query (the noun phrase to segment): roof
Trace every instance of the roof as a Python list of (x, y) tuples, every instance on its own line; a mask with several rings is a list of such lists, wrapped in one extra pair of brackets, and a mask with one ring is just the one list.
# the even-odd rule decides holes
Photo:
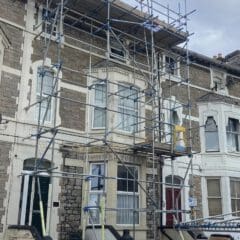
[[(223, 61), (222, 61), (212, 58), (206, 56), (189, 50), (188, 54), (191, 61), (192, 62), (200, 63), (201, 64), (208, 67), (213, 66), (226, 70), (227, 72), (232, 74), (239, 75), (240, 77), (240, 67), (236, 66), (237, 65), (232, 65)], [(174, 47), (173, 50), (175, 52), (182, 55), (182, 56), (186, 55), (186, 49), (183, 49), (178, 47)]]
[[(115, 29), (117, 35), (121, 34), (122, 35), (127, 34), (142, 41), (143, 41), (144, 29), (146, 30), (147, 38), (151, 37), (151, 29), (153, 28), (154, 34), (155, 44), (159, 46), (166, 46), (170, 47), (177, 44), (184, 42), (186, 40), (187, 34), (172, 25), (168, 24), (163, 21), (159, 20), (156, 16), (152, 17), (145, 13), (143, 13), (136, 8), (129, 5), (119, 0), (111, 0), (110, 19), (112, 29)], [(72, 22), (76, 27), (76, 20), (81, 23), (81, 27), (88, 24), (92, 24), (92, 21), (95, 21), (94, 24), (98, 24), (99, 30), (105, 30), (107, 26), (108, 6), (107, 1), (97, 0), (68, 0), (65, 9), (65, 19), (71, 25), (70, 19), (73, 19)], [(53, 0), (56, 5), (60, 0)], [(154, 25), (152, 27), (152, 20)]]

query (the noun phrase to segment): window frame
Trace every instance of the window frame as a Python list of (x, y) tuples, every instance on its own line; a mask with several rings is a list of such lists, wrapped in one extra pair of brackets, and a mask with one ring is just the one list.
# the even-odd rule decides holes
[[(230, 176), (230, 191), (231, 203), (231, 207), (232, 213), (238, 211), (240, 211), (240, 193), (238, 197), (236, 192), (236, 190), (235, 192), (237, 185), (236, 187), (236, 183), (238, 183), (240, 187), (240, 178), (231, 178)], [(238, 213), (232, 214), (233, 216), (238, 217), (240, 216), (240, 212)], [(233, 207), (233, 201), (235, 202), (234, 204), (237, 209), (233, 209), (234, 205)], [(232, 191), (232, 184), (234, 184), (234, 188)], [(232, 195), (232, 192), (236, 193), (235, 194), (235, 196)], [(238, 206), (237, 202), (239, 202), (239, 208), (238, 210)]]
[[(137, 184), (137, 183), (140, 178), (140, 167), (136, 165), (124, 164), (126, 165), (120, 164), (118, 164), (117, 167), (117, 198), (116, 205), (117, 209), (118, 209), (118, 196), (133, 196), (133, 201), (136, 201), (137, 199), (137, 204), (136, 208), (139, 208), (140, 206), (140, 188)], [(134, 220), (134, 215), (137, 220), (134, 224), (134, 222), (128, 223), (124, 223), (118, 222), (118, 218), (121, 218), (122, 216), (126, 210), (131, 211), (129, 206), (129, 208), (123, 209), (125, 208), (121, 208), (120, 210), (117, 210), (116, 216), (116, 225), (127, 226), (135, 224), (136, 225), (140, 225), (140, 214), (138, 213), (137, 217), (135, 212), (135, 215), (133, 210), (132, 212), (132, 220)], [(126, 171), (128, 177), (128, 169), (125, 167), (130, 168), (134, 167), (136, 172), (137, 169), (137, 178), (135, 181), (128, 178), (119, 178), (118, 175), (118, 169), (119, 167), (123, 167)], [(133, 192), (127, 191), (118, 190), (118, 185), (120, 180), (129, 181), (133, 181), (133, 188), (136, 183), (137, 186), (137, 191)], [(120, 215), (120, 216), (118, 215), (119, 213)]]
[[(42, 97), (41, 110), (40, 115), (41, 113), (40, 121), (42, 122), (44, 116), (46, 112), (46, 108), (44, 106), (43, 116), (42, 114), (43, 104), (45, 101), (47, 105), (46, 106), (47, 108), (48, 102), (48, 98), (51, 98), (50, 108), (48, 108), (49, 114), (49, 118), (47, 118), (47, 114), (44, 122), (44, 123), (51, 124), (53, 120), (54, 107), (54, 101), (53, 97), (49, 96), (49, 94), (45, 94), (43, 88), (42, 91)], [(41, 67), (43, 66), (37, 66), (36, 71), (37, 77), (36, 77), (35, 96), (36, 105), (35, 110), (35, 119), (38, 120), (40, 102), (37, 102), (41, 100), (37, 98), (40, 98), (41, 94), (41, 90), (40, 88), (38, 92), (39, 83), (41, 89), (41, 78), (43, 78), (43, 87), (44, 89), (44, 77), (39, 76), (39, 69), (43, 68)], [(47, 70), (47, 72), (51, 72), (52, 76), (52, 79), (51, 90), (52, 92), (56, 79), (55, 73), (52, 68), (52, 70), (48, 71), (49, 68), (50, 70), (50, 67), (46, 66), (44, 66), (44, 69), (48, 69)]]
[[(165, 55), (164, 56), (164, 69), (165, 73), (170, 75), (171, 76), (179, 76), (179, 61), (176, 60), (173, 56)], [(173, 67), (171, 67), (171, 60), (173, 63)]]
[[(138, 120), (140, 112), (140, 104), (132, 99), (134, 106), (134, 108), (129, 107), (125, 102), (125, 104), (121, 104), (121, 94), (118, 94), (121, 92), (120, 87), (125, 88), (125, 90), (124, 91), (129, 89), (131, 91), (135, 90), (137, 95), (136, 97), (138, 98), (139, 96), (139, 88), (134, 85), (124, 84), (120, 83), (119, 85), (118, 83), (118, 92), (117, 97), (118, 95), (117, 114), (117, 129), (122, 132), (131, 134), (132, 133), (137, 132), (139, 128), (138, 124)], [(133, 122), (133, 126), (127, 125), (127, 126), (123, 123), (128, 122), (124, 120), (127, 118), (127, 119), (130, 117), (132, 117), (134, 121)], [(134, 115), (128, 113), (125, 113), (125, 111), (131, 111), (137, 113)], [(124, 96), (123, 96), (122, 100), (124, 101), (128, 101), (129, 99)], [(131, 96), (135, 94), (131, 94), (127, 96)], [(131, 128), (128, 130), (126, 129)], [(124, 124), (123, 126), (121, 125)]]
[[(221, 177), (207, 177), (206, 180), (207, 193), (208, 209), (208, 215), (210, 216), (214, 216), (212, 217), (216, 216), (216, 215), (212, 215), (209, 213), (213, 211), (211, 210), (210, 209), (209, 200), (211, 199), (216, 200), (220, 200), (220, 206), (221, 212), (217, 214), (217, 215), (221, 215), (223, 212), (222, 194), (221, 179)], [(219, 196), (209, 195), (209, 188), (208, 181), (212, 181), (210, 180), (217, 180), (219, 184), (219, 194), (220, 194)]]
[[(226, 129), (227, 146), (227, 151), (230, 152), (236, 153), (240, 152), (240, 126), (239, 119), (229, 117), (227, 122)], [(232, 121), (236, 123), (236, 130), (234, 131), (228, 128), (233, 127), (229, 125), (230, 121)], [(231, 142), (233, 138), (234, 138), (235, 145), (233, 147), (233, 143), (232, 141), (230, 146), (229, 141), (230, 141), (229, 137), (229, 135), (231, 138)], [(231, 150), (230, 148), (231, 147)]]
[[(218, 126), (214, 118), (214, 116), (207, 116), (207, 118), (205, 122), (204, 128), (205, 142), (205, 152), (219, 152), (220, 150), (219, 135)], [(211, 148), (207, 147), (208, 137), (207, 135), (210, 133), (214, 133), (217, 135), (215, 136), (217, 139), (217, 147), (215, 148)], [(209, 119), (213, 119), (212, 120), (215, 125), (216, 130), (215, 128), (215, 130), (207, 129), (207, 123)]]
[[(104, 170), (103, 175), (107, 174), (106, 173), (106, 169), (107, 169), (105, 165), (104, 162), (94, 162), (90, 163), (90, 177), (89, 184), (88, 205), (91, 207), (95, 206), (90, 204), (91, 194), (92, 196), (96, 195), (97, 197), (97, 201), (98, 199), (100, 204), (100, 199), (101, 197), (104, 193), (104, 189), (105, 189), (107, 184), (106, 181), (103, 180), (103, 188), (100, 190), (92, 190), (92, 178), (93, 180), (94, 176), (92, 176), (97, 174), (93, 174), (93, 166), (95, 165), (99, 165), (103, 166), (103, 170)], [(96, 212), (97, 222), (94, 222), (95, 225), (100, 225), (100, 212), (97, 203), (96, 204), (96, 208), (94, 208), (90, 209), (89, 213), (91, 214), (91, 210), (93, 212)], [(92, 224), (91, 220), (90, 222), (90, 216), (88, 219), (88, 224)], [(102, 176), (100, 175), (99, 175), (97, 176)], [(104, 167), (105, 166), (105, 169)]]
[[(107, 113), (106, 108), (107, 107), (106, 98), (105, 99), (105, 105), (103, 102), (101, 106), (97, 106), (96, 101), (96, 88), (94, 88), (98, 85), (103, 86), (105, 85), (105, 97), (106, 97), (107, 92), (107, 88), (106, 83), (102, 84), (101, 85), (101, 81), (97, 81), (93, 83), (94, 87), (93, 86), (94, 92), (92, 95), (93, 95), (93, 99), (92, 103), (93, 101), (92, 114), (92, 129), (105, 129), (105, 125), (106, 117)], [(101, 111), (105, 112), (105, 119), (104, 123), (102, 127), (95, 127), (94, 125), (95, 115), (95, 111), (96, 109), (100, 109)]]

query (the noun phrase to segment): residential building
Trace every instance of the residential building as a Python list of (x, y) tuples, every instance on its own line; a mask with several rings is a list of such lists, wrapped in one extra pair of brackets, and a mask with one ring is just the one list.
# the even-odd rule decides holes
[[(33, 225), (43, 235), (49, 235), (54, 239), (84, 239), (86, 227), (112, 225), (121, 235), (124, 229), (129, 229), (135, 240), (160, 239), (162, 227), (171, 227), (176, 223), (186, 222), (192, 219), (226, 214), (224, 220), (237, 218), (240, 204), (239, 187), (239, 122), (240, 118), (239, 95), (240, 84), (239, 51), (213, 59), (180, 47), (180, 43), (188, 42), (188, 34), (182, 30), (182, 22), (177, 27), (153, 17), (147, 8), (147, 1), (141, 1), (138, 8), (132, 7), (120, 1), (76, 1), (8, 0), (0, 0), (0, 164), (0, 239), (11, 225)], [(188, 20), (175, 12), (171, 18)]]

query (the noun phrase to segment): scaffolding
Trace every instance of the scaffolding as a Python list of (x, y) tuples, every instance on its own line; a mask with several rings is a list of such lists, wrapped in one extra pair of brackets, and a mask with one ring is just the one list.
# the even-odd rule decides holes
[[(183, 12), (179, 3), (179, 11), (175, 11), (154, 0), (135, 0), (136, 6), (132, 7), (116, 0), (96, 1), (46, 0), (37, 2), (42, 9), (42, 21), (35, 26), (36, 35), (34, 41), (42, 41), (44, 46), (43, 50), (42, 65), (38, 72), (38, 76), (41, 80), (39, 86), (39, 95), (36, 102), (26, 107), (26, 111), (37, 105), (38, 111), (38, 122), (35, 133), (28, 138), (36, 138), (35, 149), (35, 166), (32, 174), (34, 181), (32, 187), (30, 217), (32, 212), (35, 187), (37, 188), (41, 218), (42, 235), (47, 235), (45, 218), (42, 203), (40, 177), (39, 173), (43, 171), (40, 167), (48, 151), (51, 151), (51, 168), (47, 169), (53, 184), (55, 178), (75, 178), (84, 180), (83, 198), (82, 219), (83, 239), (85, 239), (85, 230), (88, 223), (94, 228), (96, 218), (100, 219), (98, 223), (102, 226), (101, 239), (105, 239), (105, 233), (104, 228), (109, 212), (131, 211), (133, 238), (136, 239), (136, 227), (139, 214), (144, 213), (146, 218), (153, 215), (153, 224), (147, 228), (152, 232), (152, 239), (159, 239), (159, 230), (162, 226), (163, 213), (172, 214), (173, 222), (180, 223), (179, 213), (190, 214), (191, 212), (178, 206), (178, 198), (174, 194), (174, 162), (179, 157), (185, 156), (189, 157), (189, 162), (181, 188), (190, 188), (190, 194), (193, 198), (193, 179), (190, 186), (184, 182), (190, 171), (193, 178), (193, 163), (190, 88), (188, 47), (189, 35), (187, 25), (189, 15), (193, 12), (187, 12), (187, 4), (185, 0)], [(108, 208), (108, 182), (126, 181), (122, 176), (109, 176), (107, 169), (110, 158), (115, 159), (126, 171), (133, 188), (133, 203), (131, 208)], [(62, 100), (85, 106), (88, 125), (85, 133), (71, 132), (57, 125), (58, 100)], [(80, 174), (61, 171), (56, 169), (54, 163), (56, 147), (56, 143), (61, 146), (59, 150), (66, 152), (71, 151), (85, 156), (84, 173)], [(66, 71), (86, 79), (86, 84), (79, 84), (87, 94), (86, 102), (81, 99), (77, 100), (62, 96), (58, 81), (64, 81), (75, 84), (73, 80), (64, 78), (62, 71)], [(75, 70), (65, 66), (62, 57), (62, 49), (71, 44), (88, 56), (88, 62), (84, 69)], [(172, 187), (172, 200), (171, 209), (164, 210), (162, 197), (164, 181), (162, 173), (164, 162), (170, 160), (172, 172), (172, 182), (167, 185)], [(143, 181), (123, 157), (129, 155), (133, 164), (139, 159), (145, 159), (145, 165), (152, 173)], [(94, 153), (102, 153), (103, 170), (98, 174), (90, 173), (90, 166), (91, 158)], [(95, 179), (101, 186), (101, 192), (97, 201), (90, 205), (90, 183)], [(128, 84), (124, 81), (119, 83), (111, 79), (115, 71), (122, 70), (132, 74)], [(140, 189), (145, 194), (147, 201), (145, 208), (141, 208), (135, 200)], [(56, 52), (55, 61), (51, 66), (46, 67), (46, 59), (51, 57), (50, 48), (55, 48)], [(187, 102), (178, 101), (180, 93), (176, 92), (176, 87), (184, 86)], [(50, 108), (54, 110), (52, 127), (46, 127), (45, 123), (47, 119)], [(46, 79), (53, 71), (54, 77), (50, 89), (44, 89)], [(184, 50), (184, 56), (176, 53), (173, 48), (182, 43)], [(40, 139), (49, 141), (46, 148), (42, 153), (39, 148)], [(180, 77), (179, 61), (185, 64), (185, 77)], [(91, 130), (90, 123), (98, 120), (99, 128), (95, 133)], [(184, 123), (179, 119), (178, 110), (187, 116)], [(100, 119), (93, 119), (89, 117), (94, 110)], [(124, 142), (118, 140), (117, 136), (127, 136), (128, 140)], [(97, 94), (100, 99), (93, 102), (91, 97)], [(71, 36), (71, 31), (76, 31), (80, 37)], [(118, 98), (121, 104), (114, 104)], [(102, 44), (96, 45), (98, 38)], [(70, 34), (64, 35), (65, 29)], [(147, 114), (141, 109), (148, 110)], [(65, 135), (67, 140), (62, 140)], [(102, 74), (98, 74), (99, 68)]]

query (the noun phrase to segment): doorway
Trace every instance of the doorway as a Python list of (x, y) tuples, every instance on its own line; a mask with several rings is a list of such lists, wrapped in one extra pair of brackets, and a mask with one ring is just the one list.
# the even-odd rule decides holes
[[(182, 181), (180, 177), (174, 176), (167, 176), (165, 180), (166, 184), (166, 210), (177, 210), (181, 211), (182, 197), (181, 191), (181, 187)], [(166, 226), (171, 227), (173, 227), (175, 222), (181, 222), (182, 218), (182, 214), (180, 211), (179, 213), (175, 212), (176, 213), (166, 213)]]
[[(39, 203), (38, 186), (37, 182), (37, 178), (39, 178), (41, 192), (42, 202), (43, 202), (44, 222), (46, 223), (47, 216), (48, 202), (48, 196), (50, 179), (48, 174), (45, 172), (40, 172), (34, 180), (33, 174), (33, 170), (35, 165), (35, 159), (28, 159), (24, 161), (23, 173), (21, 187), (19, 214), (19, 225), (30, 225), (36, 228), (40, 235), (42, 235), (41, 219)], [(42, 161), (41, 166), (37, 169), (44, 170), (49, 169), (51, 165), (49, 161), (45, 160), (46, 161)], [(33, 189), (33, 183), (36, 184)], [(34, 188), (34, 194), (31, 193)], [(31, 197), (33, 197), (33, 201), (31, 201)], [(32, 205), (32, 213), (31, 210), (31, 203)]]

